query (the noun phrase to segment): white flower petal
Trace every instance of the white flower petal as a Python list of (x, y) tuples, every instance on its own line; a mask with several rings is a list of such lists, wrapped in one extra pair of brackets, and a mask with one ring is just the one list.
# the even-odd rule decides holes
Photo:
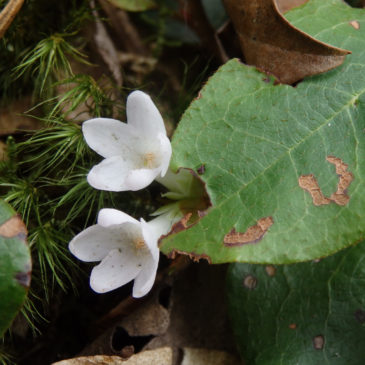
[(142, 133), (146, 136), (153, 136), (162, 133), (166, 136), (166, 131), (162, 117), (157, 108), (150, 97), (143, 92), (139, 91), (134, 91), (128, 96), (127, 101), (127, 119), (128, 125), (130, 125), (137, 129), (139, 133)]
[(144, 188), (151, 184), (158, 174), (159, 174), (160, 170), (161, 169), (157, 168), (155, 169), (137, 169), (129, 172), (128, 176), (126, 177), (124, 181), (124, 186), (126, 187), (125, 191), (126, 190), (136, 191)]
[(97, 220), (99, 225), (106, 227), (113, 225), (119, 225), (127, 222), (132, 223), (139, 225), (140, 224), (137, 220), (125, 213), (121, 211), (114, 209), (108, 208), (104, 208), (99, 211), (98, 218)]
[(140, 297), (148, 293), (152, 287), (155, 279), (160, 255), (157, 241), (159, 237), (170, 229), (172, 221), (168, 215), (162, 215), (147, 224), (143, 219), (139, 222), (123, 212), (113, 209), (103, 209), (99, 212), (97, 224), (86, 229), (75, 237), (69, 244), (70, 251), (82, 261), (102, 261), (92, 271), (90, 279), (90, 285), (95, 292), (104, 293), (115, 289), (134, 279), (133, 297)]
[(96, 118), (84, 122), (82, 126), (83, 135), (90, 148), (105, 158), (119, 155), (123, 155), (126, 158), (133, 153), (133, 146), (139, 143), (139, 136), (133, 127), (122, 122), (108, 118)]
[(84, 122), (82, 127), (85, 139), (89, 146), (106, 159), (92, 168), (88, 175), (88, 181), (90, 185), (97, 189), (111, 191), (139, 190), (147, 186), (157, 177), (165, 175), (168, 168), (172, 152), (170, 142), (166, 135), (165, 127), (161, 115), (149, 96), (141, 91), (135, 91), (128, 96), (127, 103), (127, 110), (128, 124), (113, 119), (105, 118), (96, 118)]
[(162, 235), (150, 225), (141, 218), (141, 223), (140, 221), (141, 226), (142, 234), (146, 244), (150, 252), (151, 256), (153, 260), (158, 261), (159, 257), (158, 238)]
[(87, 228), (74, 237), (69, 244), (69, 249), (72, 254), (82, 261), (90, 262), (99, 261), (103, 259), (108, 254), (110, 250), (120, 247), (122, 237), (120, 230), (115, 230), (107, 229), (99, 225), (94, 225)]
[(160, 134), (159, 133), (158, 138), (160, 142), (160, 148), (161, 160), (160, 165), (161, 172), (160, 174), (162, 178), (166, 173), (168, 169), (172, 153), (172, 149), (170, 141), (166, 135)]
[[(192, 184), (194, 180), (193, 176), (190, 170), (182, 168), (177, 172), (173, 172), (169, 168), (163, 178), (159, 177), (155, 180), (164, 186), (170, 191), (166, 194), (170, 195), (175, 193), (179, 196), (188, 196)], [(178, 200), (179, 199), (170, 198), (174, 200)]]
[(133, 297), (139, 298), (147, 294), (151, 289), (154, 283), (156, 276), (158, 264), (158, 259), (156, 260), (146, 260), (143, 265), (142, 269), (135, 279), (133, 289)]
[(140, 273), (143, 262), (143, 256), (141, 257), (123, 251), (123, 249), (109, 251), (109, 254), (102, 260), (100, 264), (93, 268), (90, 278), (90, 285), (93, 290), (98, 293), (104, 293), (115, 289), (126, 284), (135, 278)]
[(123, 191), (130, 190), (129, 186), (125, 186), (125, 180), (128, 175), (132, 170), (134, 166), (132, 161), (127, 161), (121, 156), (116, 156), (105, 159), (97, 165), (94, 166), (90, 171), (87, 177), (88, 183), (93, 187), (97, 189), (109, 191)]
[(170, 230), (174, 222), (174, 218), (169, 212), (161, 215), (148, 222), (143, 222), (145, 221), (141, 220), (142, 229), (142, 233), (147, 236), (148, 235), (154, 236), (156, 241), (163, 235), (167, 234)]

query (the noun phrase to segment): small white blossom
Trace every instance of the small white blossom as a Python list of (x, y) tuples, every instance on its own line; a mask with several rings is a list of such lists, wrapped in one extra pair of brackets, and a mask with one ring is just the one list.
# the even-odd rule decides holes
[(149, 96), (141, 91), (135, 91), (128, 96), (126, 110), (128, 124), (113, 119), (105, 118), (97, 118), (89, 120), (83, 123), (82, 130), (87, 143), (92, 149), (105, 158), (102, 162), (92, 168), (88, 175), (87, 179), (90, 185), (97, 189), (111, 191), (125, 191), (130, 190), (135, 191), (146, 187), (157, 177), (164, 177), (168, 168), (172, 152), (170, 142), (167, 136), (163, 120), (158, 110)]
[(156, 275), (159, 258), (158, 238), (168, 232), (171, 226), (171, 220), (164, 216), (160, 216), (149, 222), (142, 220), (138, 221), (126, 214), (116, 209), (102, 209), (98, 216), (97, 224), (87, 228), (72, 239), (69, 244), (69, 248), (72, 254), (82, 261), (91, 262), (102, 261), (92, 269), (90, 280), (90, 285), (93, 290), (99, 293), (103, 293), (113, 290), (134, 280), (133, 297), (139, 298), (147, 294), (152, 288)]

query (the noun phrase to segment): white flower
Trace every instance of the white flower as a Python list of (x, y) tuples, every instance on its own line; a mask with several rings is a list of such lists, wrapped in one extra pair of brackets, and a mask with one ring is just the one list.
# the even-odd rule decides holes
[(90, 262), (101, 261), (99, 265), (93, 268), (90, 278), (90, 285), (93, 290), (99, 293), (103, 293), (113, 290), (134, 279), (133, 296), (138, 298), (147, 294), (152, 287), (155, 279), (159, 258), (158, 240), (161, 235), (167, 233), (171, 226), (171, 220), (162, 215), (147, 223), (142, 218), (140, 222), (130, 216), (116, 209), (102, 209), (98, 216), (97, 224), (87, 228), (72, 239), (69, 244), (69, 248), (72, 254), (82, 261)]
[(134, 91), (127, 97), (127, 124), (113, 119), (105, 118), (94, 118), (83, 123), (82, 129), (86, 142), (92, 149), (105, 158), (102, 162), (92, 168), (88, 175), (87, 179), (90, 185), (97, 189), (111, 191), (139, 190), (149, 185), (156, 177), (165, 175), (168, 168), (172, 152), (170, 142), (167, 136), (163, 120), (158, 110), (149, 96), (141, 91)]

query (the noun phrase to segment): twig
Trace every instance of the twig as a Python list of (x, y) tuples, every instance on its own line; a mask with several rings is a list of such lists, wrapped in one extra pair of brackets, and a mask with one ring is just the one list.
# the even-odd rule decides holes
[(18, 13), (24, 2), (24, 0), (10, 0), (1, 12), (0, 15), (0, 39), (2, 38), (6, 31), (8, 29), (16, 15)]
[(124, 52), (147, 56), (148, 54), (147, 50), (142, 41), (137, 30), (131, 22), (127, 13), (121, 9), (117, 8), (112, 4), (108, 1), (104, 0), (98, 0), (101, 7), (109, 19), (110, 23), (120, 42)]

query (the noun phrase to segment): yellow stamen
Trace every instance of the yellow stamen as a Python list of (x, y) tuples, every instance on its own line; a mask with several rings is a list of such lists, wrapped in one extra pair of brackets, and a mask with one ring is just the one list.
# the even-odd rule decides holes
[(134, 243), (135, 248), (138, 249), (138, 250), (143, 248), (146, 247), (146, 243), (145, 242), (142, 238), (139, 238), (135, 240)]
[(154, 163), (155, 157), (154, 153), (145, 153), (143, 157), (143, 162), (144, 166), (149, 167), (147, 168), (152, 168), (154, 167)]

